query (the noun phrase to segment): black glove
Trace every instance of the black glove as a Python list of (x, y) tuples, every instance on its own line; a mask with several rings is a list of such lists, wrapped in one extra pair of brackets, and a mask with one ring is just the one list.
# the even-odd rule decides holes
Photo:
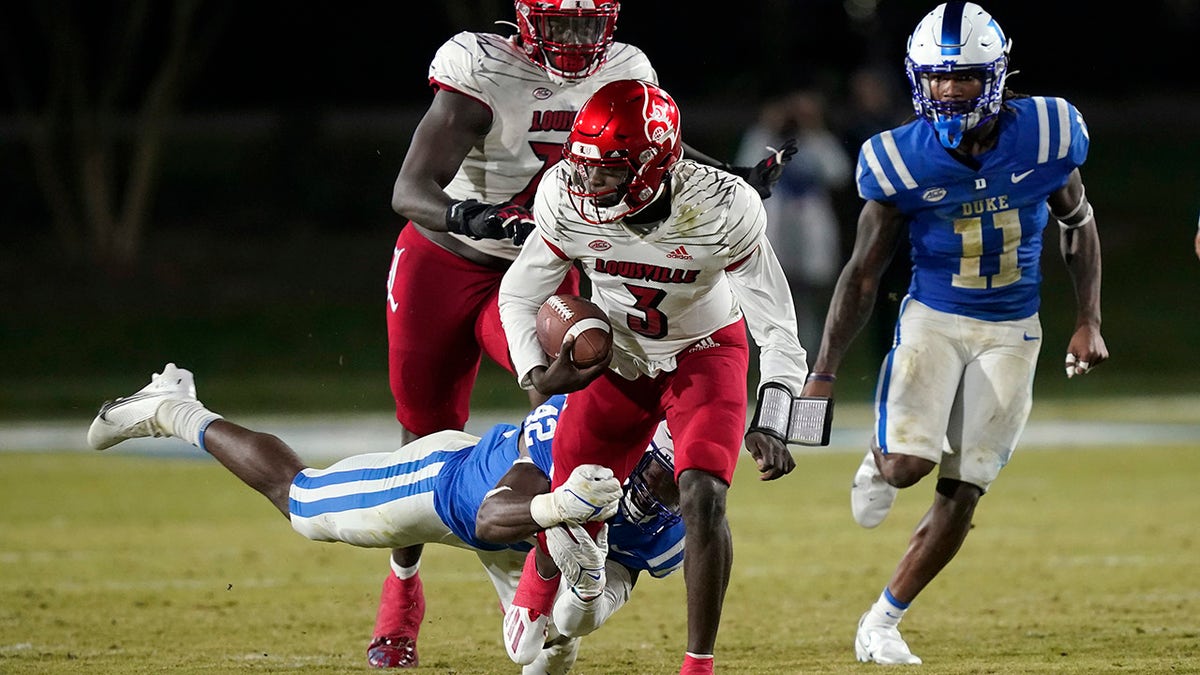
[(448, 231), (464, 235), (473, 239), (512, 239), (515, 245), (521, 245), (536, 227), (531, 213), (524, 207), (508, 202), (497, 204), (486, 204), (473, 199), (451, 202), (447, 210), (446, 218)]
[(773, 153), (753, 167), (730, 167), (728, 171), (745, 179), (747, 183), (757, 191), (762, 199), (770, 197), (772, 193), (772, 189), (781, 177), (784, 166), (789, 162), (797, 151), (796, 138), (789, 139), (777, 150), (768, 147)]

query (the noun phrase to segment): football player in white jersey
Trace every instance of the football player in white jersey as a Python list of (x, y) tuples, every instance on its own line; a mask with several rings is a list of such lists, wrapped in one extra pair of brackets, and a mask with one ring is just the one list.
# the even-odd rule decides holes
[[(914, 273), (896, 325), (893, 347), (883, 362), (877, 389), (875, 435), (851, 485), (851, 503), (854, 520), (864, 527), (876, 527), (889, 512), (899, 488), (910, 487), (939, 467), (933, 504), (916, 527), (904, 555), (876, 602), (860, 619), (855, 646), (858, 660), (886, 664), (920, 663), (896, 628), (908, 607), (954, 556), (967, 536), (977, 504), (1011, 456), (1027, 420), (1042, 334), (1039, 315), (1043, 231), (1052, 217), (1059, 224), (1060, 248), (1074, 287), (1078, 307), (1064, 362), (1068, 378), (1086, 373), (1109, 357), (1100, 329), (1101, 255), (1096, 223), (1078, 168), (1086, 158), (1090, 138), (1081, 113), (1063, 98), (1015, 95), (1005, 87), (1010, 41), (990, 14), (974, 2), (942, 3), (920, 21), (908, 42), (907, 67), (917, 119), (866, 140), (859, 154), (858, 189), (864, 199), (853, 254), (840, 275), (805, 395), (832, 396), (834, 377), (849, 344), (869, 317), (881, 276), (897, 245), (911, 246)], [(906, 225), (909, 241), (900, 241)]]
[[(104, 403), (88, 431), (88, 444), (102, 451), (134, 437), (178, 437), (209, 453), (238, 478), (262, 494), (289, 520), (293, 530), (314, 541), (339, 542), (361, 547), (395, 547), (437, 542), (476, 552), (504, 607), (510, 605), (530, 548), (528, 540), (537, 530), (549, 530), (554, 558), (575, 574), (576, 583), (565, 584), (554, 601), (554, 633), (523, 675), (563, 674), (574, 664), (580, 637), (594, 631), (626, 603), (641, 571), (659, 579), (682, 567), (684, 536), (673, 473), (672, 440), (665, 424), (658, 427), (639, 464), (622, 485), (607, 468), (583, 466), (556, 492), (548, 489), (553, 468), (551, 446), (567, 396), (553, 396), (530, 412), (519, 426), (497, 423), (480, 437), (450, 430), (429, 435), (393, 451), (350, 455), (323, 469), (308, 467), (282, 439), (229, 422), (197, 400), (193, 374), (171, 363), (137, 393)], [(584, 537), (570, 538), (565, 531), (589, 520), (604, 520), (609, 548)], [(398, 652), (413, 653), (414, 644), (393, 640), (388, 647)], [(606, 571), (597, 581), (578, 573), (593, 567)]]
[[(495, 301), (500, 279), (533, 226), (528, 209), (544, 171), (560, 159), (563, 144), (578, 108), (604, 83), (632, 77), (654, 82), (658, 77), (642, 50), (613, 40), (620, 3), (614, 0), (515, 0), (517, 34), (512, 37), (489, 33), (460, 32), (440, 47), (429, 68), (429, 81), (435, 91), (432, 103), (415, 131), (392, 192), (392, 209), (409, 220), (398, 235), (387, 283), (387, 314), (389, 378), (404, 442), (444, 429), (462, 429), (467, 419), (470, 396), (483, 353), (503, 368), (512, 369)], [(385, 583), (372, 644), (368, 649), (370, 663), (380, 667), (407, 665), (403, 656), (387, 654), (387, 638), (416, 640), (424, 608), (417, 549), (393, 551), (393, 562), (403, 578)], [(734, 167), (765, 195), (795, 147), (788, 146), (751, 168)], [(558, 290), (577, 294), (580, 279), (574, 270), (563, 278)], [(543, 399), (534, 391), (531, 403)]]
[[(675, 439), (675, 466), (687, 539), (688, 641), (681, 673), (711, 672), (721, 606), (732, 563), (732, 543), (724, 508), (747, 421), (748, 327), (760, 348), (763, 390), (799, 392), (807, 372), (806, 355), (797, 337), (796, 319), (786, 278), (765, 235), (765, 213), (759, 194), (735, 174), (681, 158), (680, 116), (672, 97), (649, 81), (623, 80), (604, 85), (581, 109), (572, 126), (563, 161), (550, 168), (533, 201), (536, 229), (501, 282), (500, 311), (520, 386), (548, 395), (574, 390), (554, 441), (555, 485), (577, 465), (591, 463), (628, 473), (664, 415)], [(592, 300), (604, 308), (613, 324), (612, 361), (580, 370), (572, 364), (569, 344), (552, 363), (537, 343), (534, 326), (537, 309), (578, 262), (592, 283)], [(755, 425), (744, 439), (766, 481), (777, 478), (795, 468), (782, 432)], [(554, 584), (526, 572), (505, 624), (525, 623), (528, 634), (537, 635)], [(536, 653), (536, 645), (508, 645), (510, 657), (521, 664)]]

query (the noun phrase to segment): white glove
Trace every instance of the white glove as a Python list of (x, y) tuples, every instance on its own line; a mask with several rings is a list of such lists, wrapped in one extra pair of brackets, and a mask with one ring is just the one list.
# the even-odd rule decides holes
[(608, 525), (604, 523), (594, 541), (580, 524), (565, 523), (546, 530), (546, 543), (549, 553), (562, 573), (562, 578), (569, 583), (573, 592), (583, 600), (591, 600), (602, 594), (606, 584), (605, 562), (608, 552)]
[(565, 483), (549, 493), (535, 496), (530, 503), (530, 515), (543, 530), (564, 522), (577, 523), (606, 520), (616, 513), (622, 492), (621, 484), (609, 468), (592, 464), (584, 464), (575, 468)]

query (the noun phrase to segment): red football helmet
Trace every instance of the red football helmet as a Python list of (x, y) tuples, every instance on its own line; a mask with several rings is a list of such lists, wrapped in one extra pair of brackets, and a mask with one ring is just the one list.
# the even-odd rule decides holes
[(608, 49), (612, 42), (620, 3), (613, 0), (515, 0), (517, 23), (523, 48), (534, 62), (551, 74), (569, 81), (583, 79), (595, 73), (606, 60)]
[(585, 103), (577, 114), (564, 149), (564, 157), (571, 166), (566, 188), (575, 209), (584, 220), (592, 224), (610, 223), (641, 210), (662, 193), (664, 180), (682, 154), (679, 110), (670, 95), (654, 84), (638, 80), (618, 80), (603, 86)]

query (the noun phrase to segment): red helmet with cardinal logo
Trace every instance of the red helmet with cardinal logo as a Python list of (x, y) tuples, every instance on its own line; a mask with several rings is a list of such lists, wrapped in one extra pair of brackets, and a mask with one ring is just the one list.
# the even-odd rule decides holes
[(670, 171), (682, 155), (679, 111), (671, 96), (655, 84), (639, 80), (620, 80), (604, 85), (586, 102), (577, 114), (564, 149), (564, 157), (570, 166), (567, 191), (576, 210), (588, 223), (611, 222), (640, 211), (662, 193)]

